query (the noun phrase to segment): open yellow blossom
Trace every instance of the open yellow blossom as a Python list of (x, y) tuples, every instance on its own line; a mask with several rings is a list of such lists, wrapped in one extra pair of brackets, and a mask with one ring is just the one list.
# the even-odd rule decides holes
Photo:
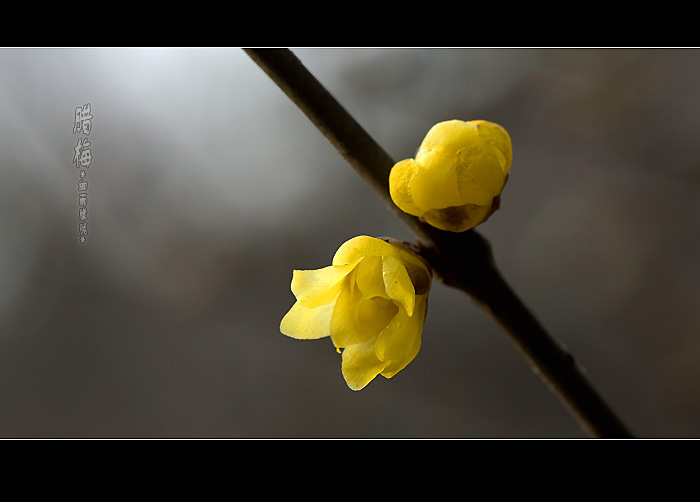
[(403, 211), (418, 217), (437, 228), (455, 232), (466, 231), (485, 221), (498, 207), (500, 193), (505, 185), (512, 161), (512, 147), (510, 137), (504, 127), (491, 122), (480, 120), (470, 121), (450, 120), (433, 125), (424, 139), (414, 159), (402, 160), (394, 165), (390, 174), (390, 193), (393, 201)]
[(299, 339), (317, 339), (329, 336), (337, 350), (342, 353), (342, 373), (349, 387), (354, 390), (361, 390), (378, 375), (390, 378), (408, 365), (419, 352), (422, 330), (427, 310), (427, 300), (431, 282), (431, 271), (424, 261), (399, 242), (392, 239), (383, 240), (367, 236), (358, 236), (346, 242), (337, 250), (330, 266), (316, 270), (294, 270), (291, 287), (297, 301), (281, 321), (280, 329), (283, 334)]

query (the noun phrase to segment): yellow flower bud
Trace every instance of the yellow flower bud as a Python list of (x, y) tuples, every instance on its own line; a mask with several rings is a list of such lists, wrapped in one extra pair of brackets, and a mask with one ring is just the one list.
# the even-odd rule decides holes
[(472, 228), (483, 222), (497, 209), (500, 194), (505, 184), (512, 161), (512, 149), (510, 137), (504, 127), (491, 122), (480, 120), (472, 121), (450, 120), (434, 125), (424, 139), (414, 159), (402, 160), (394, 165), (390, 174), (390, 193), (393, 201), (403, 211), (418, 217), (433, 226), (443, 230), (461, 232)]
[(399, 242), (392, 239), (384, 240), (366, 236), (358, 236), (346, 242), (337, 250), (330, 266), (316, 270), (294, 270), (291, 287), (297, 301), (281, 321), (280, 329), (283, 334), (298, 339), (317, 339), (329, 336), (338, 352), (342, 351), (342, 373), (349, 387), (354, 390), (362, 389), (380, 374), (389, 379), (413, 361), (420, 348), (422, 330), (427, 310), (427, 299), (431, 284), (431, 270), (423, 260)]

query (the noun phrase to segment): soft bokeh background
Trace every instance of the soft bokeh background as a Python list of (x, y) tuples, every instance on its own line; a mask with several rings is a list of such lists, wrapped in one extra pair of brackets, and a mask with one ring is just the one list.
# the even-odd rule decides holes
[[(361, 392), (349, 391), (340, 374), (340, 359), (329, 340), (296, 341), (279, 334), (279, 321), (294, 301), (289, 286), (293, 269), (326, 267), (339, 244), (358, 234), (413, 237), (289, 100), (239, 48), (226, 49), (4, 49), (0, 59), (0, 437), (431, 438), (582, 438), (584, 433), (487, 316), (464, 294), (435, 283), (419, 356), (393, 380), (378, 378)], [(411, 157), (429, 127), (443, 119), (486, 119), (505, 125), (513, 138), (514, 162), (500, 211), (478, 230), (491, 241), (503, 274), (552, 334), (574, 354), (595, 386), (637, 436), (651, 438), (700, 436), (700, 270), (698, 266), (700, 209), (700, 54), (697, 50), (515, 49), (307, 49), (293, 51), (396, 160)], [(73, 109), (89, 101), (93, 111), (93, 164), (88, 171), (89, 237), (86, 245), (78, 244), (78, 171), (73, 164)]]

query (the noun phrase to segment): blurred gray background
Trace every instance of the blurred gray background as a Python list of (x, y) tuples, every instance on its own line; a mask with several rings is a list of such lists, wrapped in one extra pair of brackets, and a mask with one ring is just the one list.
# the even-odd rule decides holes
[[(290, 291), (291, 270), (326, 267), (340, 243), (359, 234), (409, 239), (413, 237), (281, 91), (239, 48), (223, 49), (3, 49), (0, 58), (0, 437), (429, 438), (580, 438), (587, 437), (484, 312), (465, 295), (435, 282), (419, 356), (391, 381), (379, 377), (359, 393), (347, 389), (331, 340), (297, 341), (279, 334), (279, 321), (295, 300)], [(637, 436), (651, 438), (700, 436), (700, 277), (698, 265), (700, 209), (700, 51), (687, 49), (304, 49), (293, 51), (397, 161), (412, 156), (427, 130), (436, 122), (453, 118), (490, 120), (506, 127), (513, 139), (514, 161), (500, 211), (478, 230), (490, 240), (504, 276), (552, 334), (573, 353), (596, 388)], [(88, 243), (78, 243), (78, 170), (73, 163), (73, 110), (87, 102), (93, 107), (92, 165), (88, 170)]]

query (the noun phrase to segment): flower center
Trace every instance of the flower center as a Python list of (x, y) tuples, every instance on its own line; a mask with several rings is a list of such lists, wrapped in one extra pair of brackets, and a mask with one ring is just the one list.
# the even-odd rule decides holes
[(377, 335), (385, 328), (396, 315), (399, 309), (397, 305), (391, 300), (380, 297), (372, 297), (374, 298), (364, 299), (358, 304), (358, 319), (363, 329), (372, 336)]

